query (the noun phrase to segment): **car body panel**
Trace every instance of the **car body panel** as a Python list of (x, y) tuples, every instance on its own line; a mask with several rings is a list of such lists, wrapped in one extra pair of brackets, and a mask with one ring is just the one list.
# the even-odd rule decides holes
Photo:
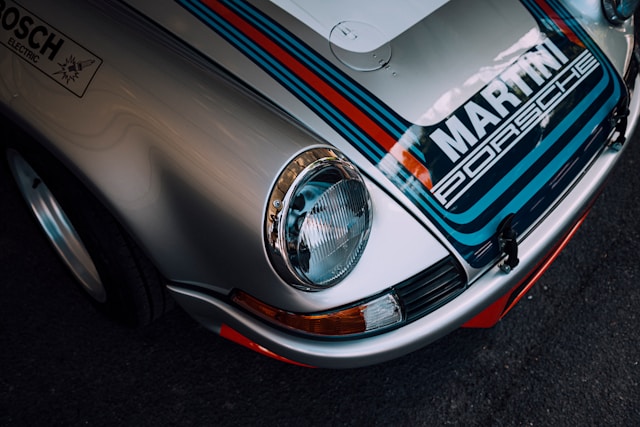
[[(287, 13), (305, 2), (211, 1), (19, 1), (1, 0), (0, 12), (3, 46), (0, 50), (0, 100), (2, 111), (31, 132), (92, 190), (130, 233), (170, 283), (177, 302), (212, 331), (230, 330), (288, 359), (315, 366), (352, 367), (384, 361), (416, 349), (465, 324), (532, 275), (541, 262), (584, 215), (624, 148), (610, 146), (636, 129), (638, 96), (629, 97), (622, 78), (632, 59), (634, 42), (631, 22), (615, 29), (606, 23), (593, 0), (587, 13), (577, 2), (549, 0), (497, 1), (436, 1), (418, 5), (416, 16), (387, 28), (381, 12), (372, 14), (365, 26), (348, 8), (315, 25), (305, 12)], [(335, 287), (318, 292), (299, 291), (281, 279), (268, 260), (264, 238), (265, 207), (275, 181), (287, 163), (305, 149), (335, 146), (361, 170), (372, 199), (374, 218), (369, 241), (355, 269)], [(376, 335), (322, 339), (267, 322), (235, 305), (229, 297), (238, 289), (274, 307), (294, 313), (325, 312), (385, 293), (444, 259), (460, 267), (465, 291), (415, 321)], [(505, 257), (499, 238), (498, 225), (510, 214), (516, 214), (519, 266), (508, 273), (499, 266)], [(483, 166), (483, 174), (456, 201), (440, 189), (474, 158)], [(500, 131), (529, 135), (503, 158), (492, 152), (486, 135)], [(331, 37), (335, 29), (344, 35), (353, 29), (364, 36), (366, 49)], [(525, 82), (503, 77), (516, 66), (527, 75)], [(555, 90), (549, 110), (532, 105)], [(451, 138), (439, 145), (432, 136), (439, 130)], [(363, 72), (374, 54), (383, 62)], [(630, 100), (632, 113), (625, 130), (626, 102)], [(517, 120), (528, 129), (508, 127)], [(66, 50), (51, 47), (62, 39)], [(560, 87), (574, 77), (576, 84)]]
[[(353, 277), (367, 276), (366, 286), (339, 286), (324, 293), (300, 293), (282, 282), (268, 264), (262, 238), (263, 210), (273, 181), (285, 163), (303, 149), (324, 144), (318, 137), (298, 126), (269, 104), (239, 86), (220, 71), (216, 72), (161, 31), (139, 32), (128, 14), (130, 10), (101, 4), (102, 9), (87, 5), (73, 5), (89, 21), (101, 22), (88, 27), (66, 22), (72, 19), (58, 7), (33, 8), (33, 16), (47, 15), (52, 28), (65, 27), (71, 39), (86, 31), (96, 35), (81, 37), (86, 45), (100, 45), (99, 54), (103, 62), (83, 97), (79, 98), (15, 55), (3, 56), (2, 66), (4, 83), (3, 98), (16, 115), (32, 118), (43, 141), (56, 141), (51, 148), (91, 186), (138, 240), (170, 281), (199, 285), (224, 295), (239, 286), (271, 303), (296, 312), (325, 310), (377, 292), (414, 274), (447, 255), (442, 246), (384, 192), (370, 184), (372, 194), (381, 212), (375, 216), (373, 236)], [(107, 43), (98, 36), (115, 26), (120, 28)], [(401, 268), (391, 270), (377, 260), (382, 257)], [(385, 244), (391, 236), (399, 244), (395, 248)], [(143, 80), (130, 70), (144, 70)], [(28, 86), (20, 84), (25, 77), (31, 79)], [(197, 112), (190, 107), (198, 104)]]
[[(338, 66), (330, 53), (323, 52), (316, 33), (303, 33), (302, 39), (286, 31), (285, 25), (271, 19), (266, 12), (247, 3), (185, 1), (181, 3), (218, 35), (233, 45), (329, 124), (404, 192), (472, 268), (483, 268), (500, 254), (493, 235), (506, 215), (516, 213), (515, 227), (519, 233), (524, 233), (561, 193), (548, 190), (565, 188), (568, 182), (556, 183), (551, 177), (561, 174), (569, 183), (588, 162), (588, 156), (569, 173), (564, 168), (584, 145), (596, 146), (591, 139), (594, 126), (604, 125), (599, 137), (601, 144), (612, 130), (607, 117), (625, 98), (623, 86), (606, 57), (559, 4), (540, 2), (483, 3), (473, 10), (462, 10), (458, 2), (450, 2), (394, 40), (400, 52), (422, 52), (425, 56), (413, 55), (412, 62), (394, 58), (388, 65), (393, 69), (398, 63), (410, 70), (425, 70), (430, 88), (441, 87), (436, 76), (450, 72), (449, 81), (464, 83), (469, 93), (486, 89), (473, 97), (458, 92), (456, 99), (469, 99), (461, 106), (449, 109), (441, 123), (428, 126), (410, 121), (424, 116), (425, 109), (438, 103), (413, 82), (403, 82), (403, 72), (380, 70), (394, 75), (400, 83), (386, 84), (365, 76), (380, 78), (381, 73), (360, 73), (353, 78)], [(495, 48), (491, 31), (479, 45), (466, 43), (466, 49), (455, 49), (455, 39), (467, 40), (479, 31), (476, 26), (459, 24), (461, 19), (477, 18), (477, 22), (491, 22), (497, 15), (520, 30), (499, 34), (503, 40), (517, 40)], [(456, 23), (457, 36), (442, 40), (427, 38), (423, 32), (435, 32), (442, 21)], [(517, 112), (507, 111), (505, 100), (497, 102), (491, 93), (498, 90), (527, 95), (509, 103), (523, 105)], [(584, 127), (581, 142), (567, 137), (562, 144), (573, 143), (560, 154), (559, 138), (570, 125)], [(575, 73), (590, 73), (601, 72), (599, 85), (582, 74), (580, 84), (566, 88), (558, 82)], [(580, 104), (570, 103), (572, 93), (595, 87)], [(422, 38), (430, 40), (429, 47), (422, 49), (401, 49)], [(599, 96), (608, 99), (598, 111), (587, 112), (588, 106)], [(535, 81), (531, 84), (510, 76), (523, 69)], [(579, 49), (586, 44), (595, 56), (581, 57), (571, 49)], [(443, 58), (464, 58), (465, 64), (449, 67)], [(483, 140), (463, 163), (458, 161), (479, 139)], [(401, 114), (409, 99), (418, 101), (408, 114)], [(436, 51), (447, 44), (457, 54), (445, 55)], [(459, 70), (472, 73), (472, 79), (454, 74)], [(572, 54), (571, 65), (558, 75), (551, 73), (567, 65)], [(553, 114), (564, 117), (564, 122), (548, 121)], [(575, 124), (576, 118), (585, 118), (592, 114), (591, 121)], [(524, 9), (525, 5), (539, 21), (538, 25)], [(431, 72), (429, 64), (437, 64), (440, 72)], [(524, 175), (525, 169), (530, 176), (537, 176), (534, 183)], [(592, 68), (585, 68), (586, 60), (595, 61)], [(504, 32), (504, 26), (486, 25)], [(566, 45), (564, 54), (558, 47), (558, 42)], [(564, 110), (557, 109), (560, 96)], [(296, 117), (305, 120), (305, 114), (296, 113)], [(475, 53), (483, 52), (482, 62)], [(539, 91), (531, 95), (536, 84)], [(495, 177), (499, 169), (503, 178)], [(493, 132), (486, 137), (487, 127)], [(393, 93), (391, 101), (386, 89)], [(478, 70), (485, 70), (482, 79)], [(344, 144), (335, 144), (344, 151)], [(552, 146), (556, 154), (547, 151)]]
[[(185, 5), (207, 25), (243, 52), (322, 117), (355, 146), (410, 198), (450, 241), (462, 257), (473, 267), (483, 268), (500, 254), (494, 237), (499, 224), (507, 215), (515, 213), (514, 227), (519, 234), (525, 232), (565, 189), (567, 182), (557, 183), (553, 177), (560, 173), (570, 182), (593, 155), (576, 154), (584, 145), (598, 146), (592, 139), (593, 129), (603, 123), (599, 146), (611, 132), (609, 116), (625, 96), (622, 82), (599, 49), (580, 29), (561, 17), (545, 2), (541, 2), (549, 11), (534, 2), (524, 2), (540, 16), (541, 34), (536, 34), (531, 42), (534, 46), (487, 84), (485, 89), (450, 114), (442, 125), (424, 126), (407, 121), (395, 108), (351, 81), (280, 26), (247, 4), (239, 3), (184, 1)], [(569, 126), (578, 126), (584, 130), (578, 138), (568, 131)], [(526, 82), (517, 74), (523, 70), (534, 83)], [(582, 99), (571, 95), (594, 88)], [(264, 33), (251, 30), (261, 25), (265, 28)], [(576, 170), (566, 171), (565, 166), (573, 163)], [(582, 164), (574, 163), (574, 156), (585, 160)], [(598, 103), (595, 111), (588, 111), (589, 106)], [(360, 99), (353, 92), (362, 93)], [(423, 68), (413, 64), (412, 69)]]

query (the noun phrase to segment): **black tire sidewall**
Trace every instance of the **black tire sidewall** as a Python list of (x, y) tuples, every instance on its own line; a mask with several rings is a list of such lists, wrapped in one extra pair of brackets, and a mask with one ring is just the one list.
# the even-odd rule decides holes
[(102, 302), (95, 299), (74, 279), (83, 293), (97, 309), (112, 319), (127, 326), (139, 326), (149, 323), (155, 316), (147, 292), (152, 284), (146, 284), (144, 275), (140, 271), (143, 254), (114, 218), (98, 200), (69, 170), (44, 148), (33, 142), (26, 142), (23, 137), (18, 144), (14, 141), (6, 142), (7, 149), (13, 149), (20, 153), (38, 174), (54, 196), (73, 225), (90, 255), (106, 292), (106, 299)]

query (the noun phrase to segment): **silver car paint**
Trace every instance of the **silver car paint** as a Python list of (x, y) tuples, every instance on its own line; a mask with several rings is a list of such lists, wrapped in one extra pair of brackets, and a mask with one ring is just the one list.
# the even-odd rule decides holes
[[(200, 293), (174, 288), (176, 298), (184, 304), (189, 304), (193, 316), (213, 331), (218, 332), (221, 323), (226, 324), (263, 346), (284, 357), (313, 366), (332, 368), (346, 368), (359, 367), (391, 360), (416, 350), (446, 335), (474, 317), (511, 289), (517, 283), (525, 279), (531, 270), (535, 268), (540, 260), (552, 250), (556, 240), (568, 232), (579, 218), (583, 207), (592, 199), (594, 190), (603, 186), (609, 173), (620, 158), (620, 152), (608, 150), (599, 158), (573, 190), (520, 246), (520, 257), (524, 262), (508, 276), (497, 266), (493, 267), (463, 293), (445, 306), (412, 323), (380, 335), (359, 339), (332, 341), (320, 341), (291, 334), (270, 326), (245, 313), (240, 312), (224, 302)], [(629, 123), (627, 137), (635, 131), (640, 113), (640, 97), (635, 97), (631, 107), (631, 116), (635, 119)], [(636, 79), (636, 84), (640, 84), (640, 79)]]
[[(236, 286), (267, 302), (288, 310), (305, 312), (323, 310), (369, 296), (421, 270), (447, 255), (447, 244), (416, 209), (384, 177), (324, 123), (230, 46), (218, 39), (172, 2), (131, 1), (226, 69), (243, 80), (286, 112), (253, 95), (210, 64), (112, 2), (55, 2), (22, 1), (22, 5), (100, 57), (104, 62), (82, 99), (71, 94), (3, 48), (0, 52), (0, 96), (4, 108), (30, 120), (34, 130), (71, 168), (89, 184), (145, 248), (165, 275), (176, 282), (195, 283), (225, 295)], [(263, 209), (273, 181), (289, 158), (307, 147), (324, 144), (330, 140), (356, 162), (370, 178), (368, 182), (376, 205), (374, 229), (361, 263), (345, 281), (329, 291), (309, 294), (295, 291), (279, 279), (267, 262), (262, 241)], [(182, 304), (214, 331), (222, 321), (285, 357), (320, 366), (354, 366), (378, 362), (407, 353), (456, 328), (509, 289), (574, 221), (576, 213), (600, 184), (619, 156), (609, 151), (602, 156), (573, 191), (521, 246), (521, 258), (529, 260), (508, 277), (493, 266), (460, 297), (437, 311), (401, 329), (363, 340), (327, 344), (286, 334), (205, 295), (174, 288)], [(620, 72), (630, 57), (629, 28), (611, 31), (598, 13), (582, 14), (578, 15)], [(410, 116), (424, 116), (423, 106), (435, 104), (442, 94), (433, 91), (421, 106), (403, 105), (402, 92), (389, 82), (401, 81), (403, 74), (390, 68), (374, 73), (350, 73), (367, 84), (389, 89), (387, 95)], [(449, 2), (439, 13), (468, 16), (489, 16), (497, 8), (507, 11), (520, 24), (528, 21), (518, 6), (486, 1), (463, 4), (460, 0)], [(480, 77), (484, 52), (462, 52), (451, 61), (468, 78)], [(454, 108), (478, 88), (472, 85), (442, 111)], [(297, 33), (306, 34), (311, 30), (287, 16), (281, 16)], [(504, 39), (519, 39), (526, 31), (516, 24)], [(449, 87), (449, 77), (434, 68), (440, 87)], [(583, 9), (584, 2), (567, 2), (574, 11)], [(329, 45), (319, 45), (314, 47), (330, 56)], [(452, 45), (444, 39), (436, 48), (449, 49)], [(273, 11), (276, 5), (261, 4), (265, 9)], [(473, 278), (482, 272), (469, 270)]]
[[(447, 3), (422, 22), (394, 40), (394, 52), (388, 67), (372, 72), (357, 72), (346, 67), (334, 57), (327, 39), (293, 17), (283, 13), (279, 7), (269, 2), (252, 2), (268, 14), (277, 18), (285, 26), (365, 88), (372, 91), (408, 119), (423, 123), (434, 123), (449, 114), (494, 77), (525, 50), (538, 40), (536, 24), (518, 0), (509, 2), (489, 0), (472, 2), (454, 0)], [(368, 175), (398, 200), (428, 228), (448, 250), (455, 252), (446, 239), (400, 191), (391, 184), (385, 176), (325, 122), (248, 59), (196, 19), (184, 13), (181, 7), (171, 2), (161, 9), (154, 6), (158, 3), (142, 0), (128, 0), (128, 2), (201, 51), (293, 115), (312, 131), (344, 152)], [(579, 16), (621, 74), (629, 59), (631, 47), (631, 26), (612, 31), (600, 13), (600, 7), (591, 0), (593, 12), (589, 14), (583, 13)], [(482, 49), (471, 49), (467, 40), (472, 39), (482, 45)], [(472, 279), (482, 272), (468, 268), (469, 275)], [(582, 9), (580, 2), (565, 2), (578, 5), (573, 9)], [(422, 72), (401, 72), (418, 69)], [(476, 34), (484, 35), (480, 41)]]
[[(1, 51), (2, 100), (13, 112), (38, 124), (36, 131), (98, 194), (138, 240), (168, 279), (177, 282), (197, 284), (225, 295), (239, 287), (273, 305), (296, 311), (318, 311), (353, 302), (382, 290), (418, 272), (448, 254), (438, 242), (386, 194), (370, 182), (375, 208), (372, 237), (358, 266), (347, 281), (323, 293), (301, 293), (288, 286), (273, 272), (264, 252), (262, 236), (264, 207), (273, 181), (287, 161), (304, 148), (324, 143), (270, 106), (187, 52), (161, 31), (148, 29), (125, 8), (103, 2), (91, 4), (24, 2), (24, 6), (38, 16), (46, 16), (49, 24), (96, 53), (104, 62), (82, 99), (68, 92), (6, 50)], [(385, 259), (397, 268), (389, 269), (378, 260)], [(392, 247), (387, 244), (391, 238), (398, 244)]]

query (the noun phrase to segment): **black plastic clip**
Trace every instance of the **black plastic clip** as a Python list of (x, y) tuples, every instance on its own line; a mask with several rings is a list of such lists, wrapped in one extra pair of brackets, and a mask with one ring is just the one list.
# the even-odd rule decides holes
[(512, 222), (515, 215), (510, 213), (500, 224), (498, 228), (498, 239), (500, 251), (508, 256), (503, 263), (499, 265), (500, 269), (504, 272), (508, 274), (519, 264), (518, 253), (517, 233), (512, 229)]
[(628, 121), (629, 110), (627, 109), (623, 113), (616, 115), (612, 120), (612, 124), (614, 129), (613, 134), (609, 142), (609, 146), (616, 151), (620, 151), (625, 143), (626, 141), (625, 132), (627, 127)]

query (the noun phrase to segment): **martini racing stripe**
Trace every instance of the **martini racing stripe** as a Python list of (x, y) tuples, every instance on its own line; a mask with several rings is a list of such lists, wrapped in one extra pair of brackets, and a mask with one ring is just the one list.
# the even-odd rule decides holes
[[(559, 3), (552, 1), (542, 0), (523, 0), (523, 3), (527, 4), (535, 15), (533, 4), (539, 8), (540, 12), (537, 12), (537, 17), (552, 31), (562, 33), (573, 43), (579, 46), (584, 46), (583, 41), (573, 30), (576, 27), (568, 24), (573, 19)], [(587, 35), (583, 32), (582, 37)], [(554, 6), (550, 5), (555, 2)]]
[(334, 86), (345, 96), (360, 107), (380, 123), (384, 123), (392, 136), (399, 139), (407, 128), (409, 124), (361, 87), (343, 74), (337, 71), (335, 67), (283, 28), (273, 22), (270, 18), (241, 2), (236, 2), (231, 5), (244, 11), (253, 18), (252, 24), (271, 37), (281, 46), (286, 46), (290, 52), (295, 52), (298, 60), (314, 71), (323, 79)]
[[(522, 212), (515, 223), (518, 232), (524, 232), (562, 192), (596, 152), (592, 149), (604, 143), (602, 135), (596, 142), (586, 128), (593, 130), (601, 127), (622, 96), (621, 82), (602, 53), (562, 7), (555, 0), (521, 0), (536, 19), (549, 41), (548, 48), (553, 52), (570, 55), (573, 62), (576, 58), (575, 50), (584, 51), (586, 46), (597, 60), (601, 79), (581, 88), (587, 94), (574, 105), (567, 104), (560, 108), (562, 119), (555, 120), (542, 140), (535, 141), (543, 147), (534, 146), (528, 137), (517, 151), (517, 155), (506, 151), (502, 166), (489, 165), (505, 174), (492, 182), (481, 176), (475, 181), (467, 184), (463, 193), (449, 193), (445, 199), (434, 197), (433, 191), (443, 187), (456, 171), (465, 166), (451, 165), (449, 171), (443, 170), (443, 153), (437, 145), (425, 141), (442, 123), (431, 126), (419, 126), (406, 121), (391, 108), (257, 8), (242, 0), (176, 0), (270, 75), (323, 119), (375, 165), (433, 221), (463, 257), (474, 267), (482, 267), (500, 254), (494, 238), (498, 222), (509, 213)], [(584, 146), (590, 147), (587, 160), (577, 158), (585, 154)], [(608, 129), (600, 130), (593, 135), (608, 134)], [(551, 180), (556, 184), (553, 191), (548, 187)], [(438, 169), (435, 182), (433, 172)], [(476, 156), (478, 151), (468, 150)], [(465, 193), (474, 194), (470, 199)]]
[(199, 1), (185, 1), (181, 3), (208, 25), (252, 59), (258, 65), (266, 71), (282, 84), (297, 95), (301, 100), (325, 119), (342, 134), (355, 141), (363, 141), (363, 150), (370, 160), (374, 160), (385, 153), (380, 147), (373, 145), (365, 145), (367, 140), (363, 132), (350, 121), (333, 105), (325, 101), (321, 95), (271, 55), (261, 46), (232, 24), (231, 18), (243, 25), (243, 22), (230, 11), (217, 4), (216, 12), (219, 8), (221, 13), (214, 13), (214, 9), (210, 8)]
[(457, 163), (453, 169), (432, 188), (432, 194), (448, 209), (460, 198), (481, 178), (510, 150), (536, 126), (543, 124), (556, 107), (571, 94), (600, 65), (589, 51), (585, 51), (566, 68), (547, 83), (547, 85), (501, 125), (481, 143), (477, 144), (470, 154), (462, 161)]
[[(181, 3), (228, 40), (244, 52), (255, 62), (299, 97), (330, 124), (351, 141), (356, 141), (363, 152), (375, 165), (385, 153), (392, 153), (402, 165), (415, 175), (421, 177), (425, 186), (431, 187), (430, 175), (426, 167), (405, 149), (397, 144), (399, 132), (395, 126), (379, 114), (375, 114), (380, 121), (376, 120), (366, 113), (371, 110), (371, 105), (352, 95), (353, 91), (340, 87), (335, 87), (307, 65), (309, 51), (307, 48), (307, 60), (300, 53), (299, 49), (278, 43), (287, 40), (280, 37), (279, 41), (270, 37), (276, 34), (284, 34), (284, 29), (273, 30), (268, 33), (260, 30), (269, 23), (272, 28), (276, 24), (268, 21), (263, 17), (258, 23), (254, 18), (257, 12), (244, 2), (218, 1), (214, 0), (194, 1), (185, 0)], [(377, 111), (383, 111), (390, 117), (390, 110), (378, 106)], [(402, 122), (397, 115), (391, 115), (396, 124)], [(316, 64), (322, 59), (315, 54), (314, 60)], [(346, 82), (346, 76), (342, 76), (340, 82)], [(359, 89), (358, 94), (364, 94), (364, 89)], [(323, 62), (323, 69), (327, 70), (328, 66)], [(369, 103), (376, 98), (369, 97)], [(293, 39), (290, 34), (286, 39)], [(300, 47), (302, 42), (295, 42)]]

